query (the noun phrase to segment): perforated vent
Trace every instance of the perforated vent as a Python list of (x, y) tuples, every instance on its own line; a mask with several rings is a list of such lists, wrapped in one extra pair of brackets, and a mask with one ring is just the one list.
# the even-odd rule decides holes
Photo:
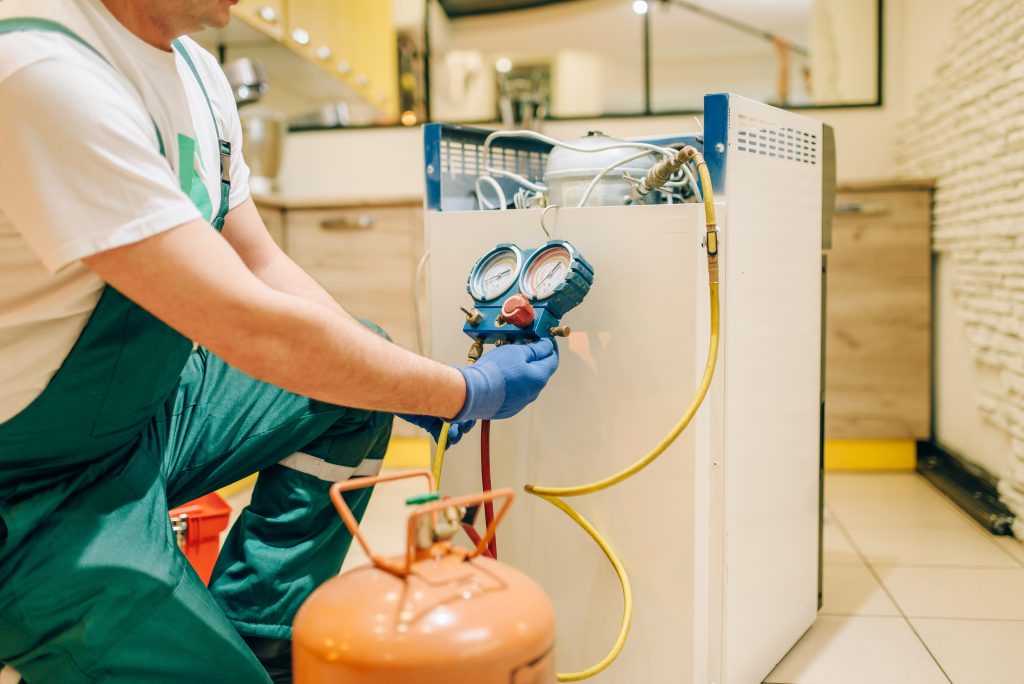
[(736, 144), (736, 149), (741, 152), (807, 164), (816, 165), (819, 158), (818, 135), (762, 120), (741, 113), (737, 118), (738, 122)]
[[(481, 175), (486, 167), (482, 146), (475, 143), (441, 140), (441, 161), (442, 173), (475, 176)], [(539, 182), (543, 177), (548, 155), (542, 152), (523, 150), (492, 146), (490, 154), (490, 166), (495, 169), (513, 172)]]

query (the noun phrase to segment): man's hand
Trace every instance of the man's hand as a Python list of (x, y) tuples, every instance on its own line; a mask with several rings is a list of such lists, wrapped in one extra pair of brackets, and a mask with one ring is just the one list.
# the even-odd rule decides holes
[[(441, 431), (445, 422), (441, 418), (404, 414), (400, 414), (398, 417), (428, 432), (433, 438), (436, 443), (440, 441)], [(449, 424), (448, 432), (447, 447), (453, 446), (459, 442), (464, 435), (471, 431), (475, 424), (475, 420), (456, 422)]]
[(513, 416), (536, 398), (558, 367), (559, 359), (555, 343), (549, 338), (526, 345), (504, 345), (485, 354), (473, 365), (456, 367), (465, 378), (467, 390), (465, 404), (454, 420), (459, 421), (474, 419), (499, 419)]

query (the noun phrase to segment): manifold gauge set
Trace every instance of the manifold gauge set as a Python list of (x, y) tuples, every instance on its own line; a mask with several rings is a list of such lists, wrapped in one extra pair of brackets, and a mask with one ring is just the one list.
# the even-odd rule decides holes
[(553, 240), (538, 248), (526, 249), (510, 243), (499, 244), (481, 257), (471, 271), (466, 288), (473, 300), (474, 308), (466, 311), (464, 332), (473, 339), (485, 344), (529, 342), (555, 336), (566, 336), (570, 330), (560, 325), (561, 317), (581, 303), (589, 291), (594, 277), (594, 269), (575, 247), (563, 240)]

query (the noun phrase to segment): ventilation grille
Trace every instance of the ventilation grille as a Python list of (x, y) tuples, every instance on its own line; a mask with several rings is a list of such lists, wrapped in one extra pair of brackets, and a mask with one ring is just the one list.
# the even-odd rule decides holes
[[(491, 146), (489, 164), (494, 169), (512, 172), (538, 182), (543, 180), (548, 154), (543, 152)], [(443, 174), (477, 176), (483, 174), (486, 166), (482, 146), (476, 143), (441, 140), (441, 170)]]
[(816, 134), (772, 123), (742, 114), (738, 118), (738, 126), (736, 142), (736, 149), (741, 152), (805, 164), (817, 165), (819, 157), (818, 138)]

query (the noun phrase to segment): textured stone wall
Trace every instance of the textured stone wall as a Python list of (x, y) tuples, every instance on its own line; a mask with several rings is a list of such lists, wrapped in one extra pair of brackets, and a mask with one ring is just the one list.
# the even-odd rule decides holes
[(998, 373), (998, 387), (973, 399), (986, 421), (1009, 436), (1011, 445), (1009, 476), (999, 486), (1004, 499), (1024, 520), (1024, 3), (1017, 0), (970, 0), (958, 8), (954, 40), (945, 53), (933, 81), (922, 86), (916, 101), (917, 115), (902, 123), (898, 156), (901, 175), (936, 178), (934, 246), (952, 266), (957, 309), (976, 362)]

